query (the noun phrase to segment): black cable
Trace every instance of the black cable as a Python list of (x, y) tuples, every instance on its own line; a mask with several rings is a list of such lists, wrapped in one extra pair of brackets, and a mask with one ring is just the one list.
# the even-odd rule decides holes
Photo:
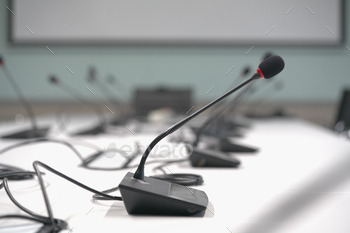
[[(79, 158), (82, 162), (81, 166), (87, 169), (105, 171), (113, 171), (131, 168), (128, 165), (132, 160), (138, 156), (141, 152), (138, 144), (137, 144), (135, 153), (129, 156), (122, 150), (115, 148), (116, 149), (99, 150), (95, 147), (92, 147), (93, 144), (89, 143), (81, 144), (83, 146), (98, 150), (98, 151), (84, 158), (83, 157), (79, 152), (72, 144), (65, 141), (61, 140), (46, 138), (40, 138), (38, 139), (30, 140), (18, 143), (7, 147), (1, 150), (0, 151), (0, 155), (12, 149), (14, 149), (18, 147), (35, 143), (46, 142), (52, 142), (62, 144), (66, 146), (74, 152)], [(127, 158), (126, 162), (120, 167), (116, 168), (98, 168), (89, 166), (90, 163), (94, 161), (102, 155), (107, 152), (112, 152), (114, 151), (119, 153), (125, 158)], [(89, 144), (91, 145), (86, 145)]]
[(1, 219), (12, 218), (19, 218), (29, 220), (38, 222), (43, 223), (42, 221), (36, 218), (28, 216), (22, 215), (8, 214), (10, 215), (6, 215), (0, 216), (0, 221)]
[[(0, 179), (8, 178), (8, 180), (20, 180), (31, 179), (34, 177), (32, 176), (36, 174), (35, 172), (25, 171), (11, 171), (7, 172), (1, 172), (0, 175)], [(9, 178), (10, 177), (12, 178)]]
[[(11, 201), (19, 208), (31, 216), (12, 214), (0, 216), (0, 219), (11, 218), (18, 218), (30, 220), (38, 222), (45, 224), (44, 225), (38, 232), (49, 232), (51, 233), (58, 232), (62, 229), (63, 229), (67, 228), (68, 224), (64, 221), (59, 219), (55, 219), (54, 218), (52, 222), (49, 218), (36, 214), (23, 206), (14, 198), (7, 183), (8, 179), (5, 177), (0, 185), (0, 190), (3, 186), (5, 190)], [(52, 224), (53, 221), (54, 224)]]
[[(22, 210), (38, 219), (40, 221), (46, 224), (50, 221), (51, 225), (55, 227), (55, 222), (50, 204), (43, 180), (38, 166), (40, 166), (78, 186), (87, 190), (95, 194), (92, 199), (101, 200), (117, 200), (121, 201), (123, 197), (107, 195), (108, 193), (113, 192), (119, 189), (119, 187), (116, 187), (100, 192), (81, 183), (65, 175), (43, 163), (39, 161), (34, 161), (33, 165), (35, 172), (38, 177), (46, 207), (48, 212), (49, 218), (47, 218), (37, 215), (19, 204), (14, 198), (11, 193), (8, 187), (7, 183), (7, 179), (6, 177), (1, 185), (0, 183), (0, 190), (4, 186), (7, 193), (12, 201)], [(203, 180), (201, 176), (190, 174), (165, 174), (151, 177), (167, 181), (184, 185), (199, 185), (203, 183)], [(181, 160), (176, 160), (168, 161), (157, 167), (154, 169), (159, 169), (165, 172), (162, 167), (168, 164), (179, 162), (188, 161), (188, 159)], [(138, 149), (133, 156), (126, 162), (124, 168), (127, 168), (127, 166), (136, 155), (140, 153)], [(159, 160), (155, 160), (150, 162), (146, 164), (152, 163), (159, 162)], [(72, 148), (76, 149), (68, 143), (65, 142), (64, 144), (69, 144), (71, 149)]]
[[(94, 194), (93, 196), (93, 200), (112, 200), (110, 199), (105, 197), (97, 194)], [(107, 194), (118, 190), (119, 188), (119, 186), (112, 188), (111, 189), (102, 191), (102, 193)]]
[[(119, 189), (119, 187), (116, 187), (100, 192), (81, 183), (65, 175), (43, 163), (39, 161), (35, 161), (33, 164), (34, 169), (38, 178), (44, 200), (49, 217), (44, 217), (36, 214), (18, 203), (11, 193), (7, 181), (8, 179), (5, 177), (0, 185), (0, 190), (3, 186), (6, 192), (13, 203), (19, 208), (33, 217), (24, 216), (18, 215), (10, 215), (0, 216), (0, 218), (9, 218), (13, 217), (22, 218), (33, 220), (43, 223), (45, 229), (54, 230), (63, 229), (63, 225), (65, 228), (67, 225), (64, 221), (54, 219), (52, 210), (48, 196), (41, 173), (39, 169), (39, 165), (40, 166), (61, 177), (76, 185), (89, 191), (95, 194), (92, 199), (101, 200), (117, 200), (121, 201), (122, 197), (108, 195), (108, 193), (113, 192)], [(162, 179), (167, 181), (184, 185), (198, 185), (203, 183), (203, 180), (201, 176), (194, 175), (190, 174), (165, 174), (163, 175), (153, 176), (153, 178)], [(187, 161), (187, 158), (182, 160), (176, 160), (168, 161), (157, 167), (154, 169), (160, 169), (164, 166), (171, 163)], [(157, 161), (150, 161), (153, 162), (159, 162)], [(61, 221), (59, 225), (58, 221)]]
[[(15, 199), (10, 190), (8, 184), (8, 179), (15, 180), (31, 179), (36, 173), (34, 172), (25, 171), (21, 169), (16, 167), (3, 164), (0, 164), (0, 167), (2, 167), (0, 175), (0, 179), (3, 179), (3, 181), (0, 185), (0, 189), (4, 188), (11, 201), (19, 208), (31, 216), (19, 215), (8, 215), (0, 216), (0, 219), (5, 218), (20, 218), (24, 219), (33, 220), (44, 224), (44, 227), (47, 229), (51, 227), (48, 225), (50, 222), (48, 218), (39, 215), (31, 211), (23, 206)], [(56, 222), (60, 222), (61, 227), (60, 228), (61, 230), (63, 225), (67, 225), (67, 223), (63, 221), (59, 220), (56, 219)]]
[(1, 163), (0, 166), (0, 179), (7, 177), (8, 180), (26, 180), (33, 179), (35, 174), (35, 172), (26, 171), (20, 168)]
[[(7, 177), (9, 181), (10, 180), (23, 180), (32, 179), (35, 172), (29, 172), (17, 167), (12, 166), (3, 164), (0, 164), (0, 179)], [(22, 146), (35, 143), (44, 142), (54, 142), (62, 144), (68, 146), (80, 159), (80, 160), (84, 161), (83, 157), (82, 156), (74, 147), (74, 146), (67, 142), (59, 140), (46, 138), (40, 138), (38, 139), (30, 140), (18, 143), (7, 147), (1, 150), (0, 151), (0, 155), (12, 149)]]
[[(61, 140), (46, 138), (38, 138), (40, 139), (35, 139), (22, 142), (12, 145), (0, 150), (0, 155), (10, 150), (18, 147), (35, 143), (46, 142), (53, 142), (65, 145), (73, 151), (79, 158), (82, 162), (81, 166), (88, 169), (94, 170), (113, 171), (133, 168), (133, 166), (128, 166), (141, 152), (139, 143), (137, 141), (135, 146), (136, 150), (132, 155), (128, 156), (123, 150), (115, 149), (99, 150), (93, 144), (89, 143), (84, 143), (80, 145), (94, 149), (98, 151), (84, 158), (79, 152), (72, 144), (65, 141)], [(112, 152), (114, 151), (123, 154), (123, 157), (128, 159), (124, 163), (121, 167), (113, 168), (99, 168), (87, 166), (91, 163), (97, 159), (101, 155), (107, 152)], [(22, 169), (14, 167), (11, 167), (20, 171), (24, 171)], [(158, 160), (149, 163), (159, 162)], [(179, 160), (175, 160), (175, 162), (179, 162)], [(5, 165), (10, 168), (11, 166)], [(10, 171), (9, 169), (5, 171)]]
[(35, 174), (35, 172), (26, 171), (22, 169), (17, 167), (4, 164), (0, 164), (0, 179), (2, 179), (6, 177), (9, 179), (7, 180), (22, 180), (33, 179)]
[(115, 151), (119, 152), (122, 150), (114, 149), (110, 149), (103, 151), (99, 151), (85, 158), (81, 166), (88, 169), (95, 170), (110, 171), (114, 171), (126, 169), (131, 169), (132, 167), (133, 166), (128, 166), (137, 156), (141, 155), (141, 151), (140, 146), (138, 142), (135, 142), (135, 147), (136, 149), (134, 153), (127, 157), (123, 156), (126, 160), (122, 165), (121, 167), (113, 168), (98, 168), (89, 166), (90, 163), (94, 161), (99, 157), (106, 152), (115, 150)]
[[(117, 188), (119, 187), (115, 187), (111, 189), (107, 190), (101, 192), (87, 186), (73, 179), (58, 171), (43, 163), (39, 161), (35, 161), (33, 164), (34, 169), (39, 179), (39, 183), (41, 187), (46, 204), (48, 212), (52, 212), (47, 195), (46, 191), (40, 171), (38, 167), (38, 165), (63, 178), (72, 183), (97, 195), (94, 195), (94, 198), (100, 200), (116, 200), (121, 201), (123, 197), (107, 195), (109, 194), (106, 193), (113, 192), (119, 189)], [(168, 163), (180, 162), (185, 160), (175, 160), (173, 161), (168, 161)], [(149, 163), (159, 162), (159, 160), (154, 160), (156, 161), (152, 161)], [(103, 197), (104, 199), (101, 198)]]
[[(23, 206), (19, 203), (17, 201), (12, 194), (9, 188), (8, 183), (8, 179), (5, 177), (0, 185), (0, 189), (4, 188), (11, 201), (19, 208), (33, 217), (24, 216), (20, 215), (10, 215), (0, 216), (0, 218), (9, 218), (14, 217), (28, 219), (37, 221), (45, 224), (44, 228), (45, 227), (52, 228), (55, 232), (59, 229), (62, 229), (63, 225), (67, 226), (64, 221), (60, 221), (58, 225), (58, 220), (54, 219), (52, 210), (46, 189), (44, 185), (44, 180), (43, 182), (42, 174), (39, 169), (39, 165), (40, 166), (61, 177), (69, 181), (78, 186), (105, 198), (105, 200), (122, 200), (122, 198), (117, 196), (111, 196), (106, 194), (106, 191), (100, 192), (81, 183), (65, 175), (43, 163), (39, 161), (34, 161), (33, 165), (35, 173), (38, 177), (39, 183), (45, 203), (46, 207), (49, 217), (44, 217), (36, 214)], [(113, 188), (108, 191), (114, 190)]]
[(79, 158), (83, 163), (84, 159), (81, 154), (77, 151), (73, 145), (69, 143), (62, 140), (53, 139), (45, 138), (40, 138), (38, 139), (30, 140), (18, 143), (7, 147), (1, 150), (0, 151), (0, 155), (10, 150), (18, 147), (35, 143), (44, 142), (52, 142), (59, 143), (65, 145), (71, 149)]
[(117, 149), (106, 149), (108, 150), (100, 151), (99, 151), (90, 155), (85, 158), (83, 162), (80, 166), (86, 168), (86, 169), (104, 171), (115, 171), (129, 168), (127, 165), (138, 155), (140, 155), (140, 153), (135, 154), (137, 155), (126, 156), (124, 155), (123, 157), (127, 159), (125, 163), (120, 167), (104, 168), (98, 167), (94, 167), (90, 166), (90, 163), (94, 162), (96, 160), (101, 156), (107, 152), (116, 152), (121, 153), (121, 150)]
[(28, 219), (40, 222), (45, 224), (45, 230), (49, 229), (48, 233), (53, 231), (56, 232), (61, 229), (66, 228), (67, 224), (65, 221), (54, 219), (52, 210), (46, 189), (44, 185), (44, 180), (43, 182), (41, 171), (40, 173), (39, 166), (40, 166), (61, 177), (73, 183), (82, 188), (99, 195), (109, 199), (118, 200), (122, 200), (122, 197), (111, 196), (91, 188), (63, 174), (59, 172), (45, 164), (38, 161), (34, 161), (33, 165), (35, 172), (38, 177), (39, 182), (45, 203), (46, 207), (49, 217), (44, 217), (36, 214), (23, 206), (15, 199), (11, 193), (7, 183), (8, 179), (5, 177), (0, 185), (0, 189), (3, 187), (11, 200), (16, 206), (33, 217), (24, 216), (20, 215), (10, 215), (0, 216), (0, 218), (9, 218), (14, 217)]
[(187, 157), (186, 159), (179, 160), (175, 160), (167, 161), (160, 165), (152, 169), (155, 170), (160, 170), (164, 173), (163, 175), (159, 175), (151, 176), (150, 177), (174, 183), (181, 185), (188, 186), (196, 186), (201, 185), (203, 184), (203, 180), (202, 176), (194, 174), (184, 173), (173, 173), (167, 168), (172, 174), (167, 174), (163, 167), (165, 167), (169, 164), (182, 162), (187, 161), (188, 161)]
[[(18, 218), (27, 220), (34, 221), (41, 223), (42, 223), (46, 226), (48, 226), (48, 225), (44, 223), (40, 220), (36, 218), (28, 216), (22, 215), (12, 214), (8, 214), (10, 215), (6, 215), (0, 216), (0, 221), (1, 219), (12, 218)], [(57, 225), (59, 227), (55, 229), (54, 229), (55, 227), (51, 226), (51, 230), (49, 231), (44, 231), (46, 232), (50, 232), (50, 233), (54, 232), (58, 232), (62, 229), (66, 229), (68, 227), (68, 223), (65, 221), (58, 219), (54, 219), (56, 227)]]
[[(38, 161), (34, 161), (33, 165), (35, 173), (38, 177), (39, 182), (45, 203), (47, 212), (49, 217), (44, 217), (36, 214), (23, 206), (15, 199), (10, 190), (8, 184), (8, 178), (6, 177), (3, 178), (3, 182), (0, 185), (0, 189), (4, 188), (11, 201), (19, 208), (23, 211), (32, 216), (32, 217), (25, 216), (19, 215), (10, 215), (0, 216), (0, 218), (9, 218), (13, 217), (22, 218), (33, 220), (43, 223), (46, 230), (49, 229), (51, 233), (51, 229), (56, 232), (64, 226), (68, 226), (65, 222), (60, 220), (54, 219), (52, 210), (46, 189), (44, 185), (44, 182), (42, 178), (42, 174), (40, 171), (38, 166), (42, 166), (42, 167), (59, 176), (89, 191), (104, 197), (109, 200), (122, 200), (122, 197), (112, 196), (108, 195), (102, 192), (100, 192), (85, 185), (61, 173), (50, 167), (45, 164)], [(21, 171), (17, 171), (15, 172), (9, 172), (1, 174), (9, 176), (14, 175), (20, 173), (25, 173)]]
[[(89, 187), (73, 179), (58, 171), (43, 163), (39, 161), (35, 161), (33, 164), (34, 169), (39, 179), (39, 183), (43, 191), (43, 195), (45, 199), (48, 203), (46, 204), (50, 204), (49, 203), (47, 196), (46, 191), (40, 171), (38, 167), (39, 166), (40, 166), (59, 176), (76, 185), (91, 192), (110, 199), (113, 200), (117, 200), (121, 201), (122, 199), (121, 197), (108, 195)], [(52, 210), (51, 209), (50, 205), (47, 206), (48, 210)]]
[(43, 223), (47, 224), (51, 222), (50, 221), (48, 218), (38, 215), (35, 213), (31, 211), (23, 206), (18, 202), (17, 201), (12, 194), (9, 188), (8, 183), (8, 179), (5, 177), (0, 185), (0, 190), (3, 186), (5, 190), (11, 201), (19, 208), (23, 211), (27, 213), (37, 219)]

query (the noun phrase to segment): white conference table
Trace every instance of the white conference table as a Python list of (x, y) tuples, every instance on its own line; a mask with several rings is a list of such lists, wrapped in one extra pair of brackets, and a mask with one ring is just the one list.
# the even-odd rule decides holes
[[(203, 175), (204, 184), (193, 188), (204, 190), (210, 199), (204, 217), (140, 216), (128, 215), (122, 201), (92, 201), (92, 194), (43, 169), (45, 182), (55, 218), (63, 219), (68, 222), (70, 228), (62, 232), (196, 232), (251, 233), (277, 232), (290, 233), (328, 232), (346, 233), (350, 232), (350, 140), (344, 140), (332, 131), (296, 118), (275, 118), (251, 121), (252, 127), (245, 132), (245, 138), (234, 138), (234, 142), (261, 148), (257, 153), (239, 154), (230, 154), (240, 159), (242, 163), (239, 168), (192, 168), (189, 162), (167, 165), (168, 169), (173, 173), (193, 173)], [(0, 155), (0, 162), (32, 170), (32, 162), (38, 160), (95, 189), (104, 190), (117, 186), (129, 170), (113, 171), (96, 171), (79, 167), (80, 160), (73, 152), (63, 145), (52, 143), (39, 143), (18, 148)], [(133, 134), (126, 129), (117, 136), (104, 135), (70, 138), (63, 134), (55, 133), (52, 137), (80, 144), (84, 141), (91, 142), (104, 149), (114, 143), (118, 149), (123, 146), (132, 148), (136, 140), (146, 147), (157, 134)], [(46, 215), (45, 206), (37, 179), (23, 181), (10, 181), (9, 186), (17, 200), (32, 211)], [(173, 144), (167, 138), (160, 142), (161, 150), (153, 151), (148, 160), (184, 158), (184, 154), (180, 154), (183, 144)], [(42, 225), (22, 220), (1, 220), (0, 225), (0, 232), (34, 232)], [(9, 200), (3, 188), (0, 192), (0, 215), (23, 213)], [(96, 166), (113, 166), (121, 161), (121, 156), (103, 156)], [(162, 174), (151, 169), (158, 164), (146, 165), (145, 175)], [(1, 139), (0, 150), (19, 141)], [(77, 149), (85, 156), (94, 150), (77, 145)], [(174, 152), (167, 155), (163, 153), (167, 145)], [(136, 158), (132, 165), (138, 164), (140, 158)], [(134, 167), (130, 172), (136, 172)]]

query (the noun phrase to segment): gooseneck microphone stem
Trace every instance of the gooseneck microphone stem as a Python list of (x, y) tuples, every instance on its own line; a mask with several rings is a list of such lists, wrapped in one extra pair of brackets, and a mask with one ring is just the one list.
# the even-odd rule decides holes
[(269, 92), (267, 97), (266, 95), (264, 99), (259, 102), (255, 104), (254, 105), (248, 112), (248, 114), (252, 114), (252, 115), (256, 114), (261, 106), (265, 103), (274, 95), (280, 91), (280, 88), (277, 89), (277, 90)]
[(178, 129), (186, 123), (201, 113), (217, 103), (230, 95), (241, 88), (253, 81), (260, 78), (269, 79), (281, 72), (284, 68), (285, 64), (282, 58), (278, 56), (273, 56), (260, 63), (256, 73), (252, 77), (215, 100), (211, 102), (199, 110), (169, 128), (164, 132), (155, 138), (147, 148), (142, 157), (139, 165), (133, 177), (133, 178), (141, 180), (145, 179), (144, 178), (144, 166), (147, 158), (149, 154), (155, 145), (161, 140), (168, 135), (172, 133)]
[(201, 126), (197, 131), (196, 134), (196, 138), (194, 143), (193, 144), (194, 147), (197, 147), (198, 144), (202, 135), (207, 127), (225, 110), (227, 110), (227, 107), (230, 107), (230, 110), (234, 109), (231, 107), (236, 107), (238, 103), (240, 98), (249, 90), (253, 83), (249, 83), (244, 90), (243, 90), (227, 105), (224, 104), (219, 106), (215, 111)]
[(18, 84), (5, 65), (1, 67), (2, 68), (5, 74), (5, 76), (8, 80), (15, 91), (20, 101), (24, 107), (30, 119), (32, 126), (33, 130), (36, 131), (37, 129), (37, 125), (35, 116), (30, 104), (26, 101), (26, 99), (23, 94)]
[(61, 81), (60, 80), (60, 85), (58, 85), (60, 88), (68, 94), (72, 96), (80, 102), (88, 106), (96, 112), (98, 117), (100, 118), (100, 121), (102, 125), (106, 125), (106, 119), (103, 113), (103, 109), (97, 104), (94, 104), (94, 107), (90, 107), (92, 106), (84, 100), (79, 97), (81, 96), (74, 94), (78, 91), (76, 90), (68, 85), (67, 85)]
[(253, 85), (252, 83), (251, 85), (247, 86), (242, 92), (241, 94), (234, 99), (232, 100), (230, 105), (226, 110), (226, 112), (219, 117), (221, 122), (223, 122), (227, 121), (230, 117), (230, 116), (234, 114), (235, 109), (244, 102), (244, 98), (243, 97), (247, 95), (251, 89)]
[(120, 116), (123, 121), (124, 119), (124, 115), (122, 107), (115, 99), (111, 98), (112, 95), (107, 86), (103, 83), (98, 80), (96, 80), (99, 87), (102, 93), (107, 99), (110, 102), (120, 111)]
[[(249, 68), (247, 68), (237, 77), (239, 78), (234, 79), (229, 86), (226, 91), (228, 91), (233, 88), (237, 80), (238, 80), (238, 81), (242, 79), (246, 76), (249, 71)], [(213, 111), (211, 112), (217, 112), (215, 111), (221, 107), (221, 106), (225, 104), (225, 102), (220, 102), (222, 103), (218, 104), (214, 107), (213, 106)]]
[(155, 145), (165, 137), (170, 134), (174, 132), (189, 121), (206, 110), (220, 101), (224, 99), (236, 91), (253, 81), (260, 78), (260, 74), (256, 73), (249, 79), (239, 85), (205, 106), (197, 111), (186, 118), (175, 124), (159, 135), (152, 141), (145, 151), (142, 157), (139, 165), (133, 177), (136, 179), (144, 180), (144, 166), (148, 156), (151, 151)]

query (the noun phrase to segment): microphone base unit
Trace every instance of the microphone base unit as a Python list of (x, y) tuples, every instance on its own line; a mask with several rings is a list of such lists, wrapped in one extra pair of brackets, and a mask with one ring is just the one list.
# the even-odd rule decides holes
[(42, 128), (33, 129), (25, 130), (2, 136), (1, 137), (1, 138), (6, 139), (25, 139), (38, 138), (42, 138), (47, 136), (49, 129), (49, 127), (40, 127)]
[(264, 115), (260, 114), (248, 114), (250, 113), (246, 114), (247, 119), (248, 118), (255, 119), (264, 119), (276, 117), (287, 117), (290, 115), (285, 114), (283, 110), (281, 109), (279, 109), (274, 112), (273, 113)]
[(212, 133), (211, 136), (219, 138), (223, 138), (230, 137), (240, 138), (244, 137), (244, 135), (240, 133), (236, 130), (235, 130), (222, 129)]
[(235, 120), (230, 120), (232, 121), (227, 121), (223, 123), (227, 128), (232, 130), (244, 128), (247, 129), (251, 127), (248, 123), (241, 123)]
[(128, 172), (119, 185), (120, 192), (125, 206), (128, 213), (134, 215), (156, 215), (179, 216), (189, 216), (194, 215), (200, 217), (204, 216), (205, 211), (208, 204), (208, 198), (205, 192), (177, 184), (149, 177), (144, 177), (144, 180), (135, 179), (133, 176), (135, 174)]
[(103, 133), (105, 133), (105, 126), (104, 124), (102, 125), (98, 125), (92, 128), (90, 128), (86, 130), (80, 131), (72, 135), (72, 136), (76, 136), (93, 135), (97, 135)]
[(232, 157), (222, 152), (210, 150), (204, 150), (196, 148), (192, 148), (192, 152), (190, 151), (189, 150), (190, 156), (190, 161), (192, 166), (195, 167), (232, 167), (234, 168), (239, 166), (241, 162), (237, 159)]
[(109, 122), (109, 125), (116, 126), (124, 126), (127, 121), (126, 119), (122, 118), (117, 118), (113, 119), (113, 120)]
[(257, 148), (249, 147), (237, 144), (231, 142), (226, 138), (222, 138), (219, 142), (219, 150), (223, 152), (229, 152), (246, 153), (253, 153), (258, 151), (258, 149)]
[[(225, 137), (242, 137), (244, 136), (240, 133), (236, 131), (226, 130), (219, 130), (221, 131), (213, 130), (207, 130), (203, 132), (203, 135), (215, 137), (220, 137), (218, 138)], [(199, 127), (191, 127), (192, 131), (196, 134), (196, 133), (199, 129)]]

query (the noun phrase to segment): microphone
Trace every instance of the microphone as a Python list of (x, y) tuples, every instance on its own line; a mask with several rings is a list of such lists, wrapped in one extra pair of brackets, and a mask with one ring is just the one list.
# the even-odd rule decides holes
[(100, 124), (90, 129), (75, 133), (75, 135), (94, 135), (105, 132), (106, 119), (104, 113), (103, 115), (103, 110), (98, 104), (94, 104), (94, 107), (91, 107), (91, 104), (87, 103), (81, 96), (74, 88), (66, 84), (65, 83), (54, 76), (50, 76), (49, 78), (49, 82), (59, 87), (68, 94), (80, 102), (93, 109), (98, 117), (100, 122)]
[(129, 214), (145, 214), (168, 215), (187, 215), (198, 214), (204, 211), (208, 202), (208, 198), (205, 192), (180, 185), (149, 177), (144, 177), (144, 169), (145, 163), (149, 154), (154, 147), (160, 141), (164, 138), (177, 130), (192, 119), (238, 90), (255, 80), (262, 78), (269, 79), (283, 70), (284, 66), (284, 62), (282, 58), (278, 56), (274, 56), (260, 64), (255, 74), (250, 78), (244, 82), (208, 104), (194, 113), (175, 124), (159, 135), (149, 144), (142, 157), (138, 167), (135, 173), (128, 172), (119, 185), (120, 192), (126, 208)]
[[(273, 54), (272, 52), (265, 52), (267, 53), (263, 54), (263, 56), (260, 62), (261, 62), (274, 55)], [(256, 91), (252, 88), (251, 91), (252, 94)]]
[(0, 58), (0, 66), (3, 71), (5, 76), (14, 90), (24, 108), (28, 115), (31, 123), (31, 129), (4, 136), (1, 137), (4, 138), (14, 138), (18, 139), (35, 138), (45, 137), (46, 136), (49, 129), (49, 127), (46, 127), (38, 128), (36, 118), (33, 110), (31, 106), (27, 101), (20, 88), (18, 84), (5, 64), (4, 60), (1, 56)]
[(124, 112), (122, 107), (115, 99), (111, 98), (112, 95), (107, 86), (97, 78), (97, 72), (95, 68), (91, 67), (89, 70), (89, 73), (88, 80), (90, 83), (97, 84), (102, 93), (106, 99), (114, 105), (119, 111), (120, 115), (119, 114), (119, 119), (115, 119), (112, 123), (114, 125), (119, 125), (124, 124), (126, 119), (125, 120)]
[[(262, 62), (267, 59), (273, 56), (273, 53), (271, 52), (266, 52), (263, 56), (261, 62)], [(233, 108), (236, 106), (232, 106), (234, 107), (231, 107), (230, 111), (226, 111), (229, 113), (233, 111)], [(256, 91), (252, 88), (249, 89), (254, 93)], [(268, 63), (263, 63), (266, 64)]]
[(277, 75), (278, 74), (284, 69), (285, 65), (284, 61), (283, 60), (280, 56), (274, 55), (272, 56), (270, 56), (266, 59), (261, 62), (257, 71), (261, 77), (261, 78), (268, 79), (269, 79)]
[[(222, 116), (222, 118), (227, 118), (225, 119), (229, 118), (229, 115), (232, 114), (232, 113), (237, 106), (239, 105), (240, 101), (242, 101), (242, 97), (239, 101), (239, 99), (236, 100), (235, 104), (231, 104), (231, 108), (230, 106), (226, 111), (226, 116)], [(272, 52), (271, 52), (266, 52), (263, 56), (261, 62), (274, 55), (273, 54)], [(252, 88), (254, 87), (250, 87), (246, 89), (250, 89), (249, 90), (251, 94), (255, 93), (255, 89)], [(241, 126), (247, 128), (247, 126), (237, 124), (237, 126)], [(231, 123), (234, 125), (236, 125), (236, 123)], [(248, 91), (246, 91), (247, 93), (248, 95)], [(231, 136), (233, 135), (228, 135)]]
[[(247, 94), (250, 89), (251, 91), (252, 83), (250, 85), (246, 86), (244, 90), (235, 97), (231, 102), (228, 107), (224, 106), (216, 110), (212, 116), (208, 118), (196, 132), (196, 138), (193, 145), (197, 147), (201, 137), (205, 132), (208, 127), (216, 120), (218, 121), (217, 130), (210, 133), (211, 136), (216, 136), (216, 135), (220, 137), (218, 147), (218, 149), (223, 152), (256, 152), (258, 149), (254, 148), (241, 145), (236, 144), (229, 141), (226, 137), (230, 137), (237, 136), (237, 132), (232, 134), (232, 129), (237, 128), (236, 124), (227, 120), (222, 114), (226, 110), (226, 115), (233, 112), (235, 108), (239, 105), (240, 100), (242, 99), (243, 95)], [(272, 55), (271, 53), (267, 53), (263, 58), (262, 62), (263, 61), (271, 57)], [(236, 162), (237, 163), (227, 163), (226, 166), (237, 166), (240, 164)], [(267, 64), (268, 67), (270, 64), (265, 62), (261, 64), (262, 67)], [(214, 165), (209, 163), (207, 166), (212, 166)], [(221, 114), (221, 120), (218, 119)], [(277, 62), (276, 65), (280, 65)]]
[[(232, 100), (230, 105), (227, 109), (222, 108), (221, 110), (217, 111), (217, 114), (213, 114), (206, 122), (204, 122), (200, 128), (196, 133), (196, 139), (193, 145), (196, 147), (199, 141), (201, 136), (205, 133), (208, 126), (212, 124), (216, 120), (218, 121), (217, 130), (212, 132), (211, 131), (211, 135), (217, 135), (220, 137), (218, 145), (214, 145), (214, 148), (218, 149), (223, 152), (248, 152), (246, 153), (256, 152), (258, 149), (237, 144), (231, 142), (225, 137), (232, 137), (237, 136), (237, 133), (231, 130), (237, 128), (237, 124), (230, 121), (228, 121), (228, 117), (234, 110), (239, 104), (242, 99), (242, 96), (248, 93), (248, 91), (252, 89), (252, 83), (239, 94)], [(274, 55), (269, 52), (264, 55), (263, 57), (261, 66), (269, 66), (269, 62), (274, 61), (270, 60), (266, 62), (262, 62)], [(238, 166), (240, 163), (227, 163), (226, 166)], [(279, 69), (279, 63), (276, 63), (276, 69)], [(224, 111), (226, 111), (225, 115), (221, 114)], [(220, 114), (221, 115), (221, 120), (218, 119)], [(214, 166), (211, 164), (207, 164), (207, 166)], [(271, 75), (274, 76), (273, 72)]]

